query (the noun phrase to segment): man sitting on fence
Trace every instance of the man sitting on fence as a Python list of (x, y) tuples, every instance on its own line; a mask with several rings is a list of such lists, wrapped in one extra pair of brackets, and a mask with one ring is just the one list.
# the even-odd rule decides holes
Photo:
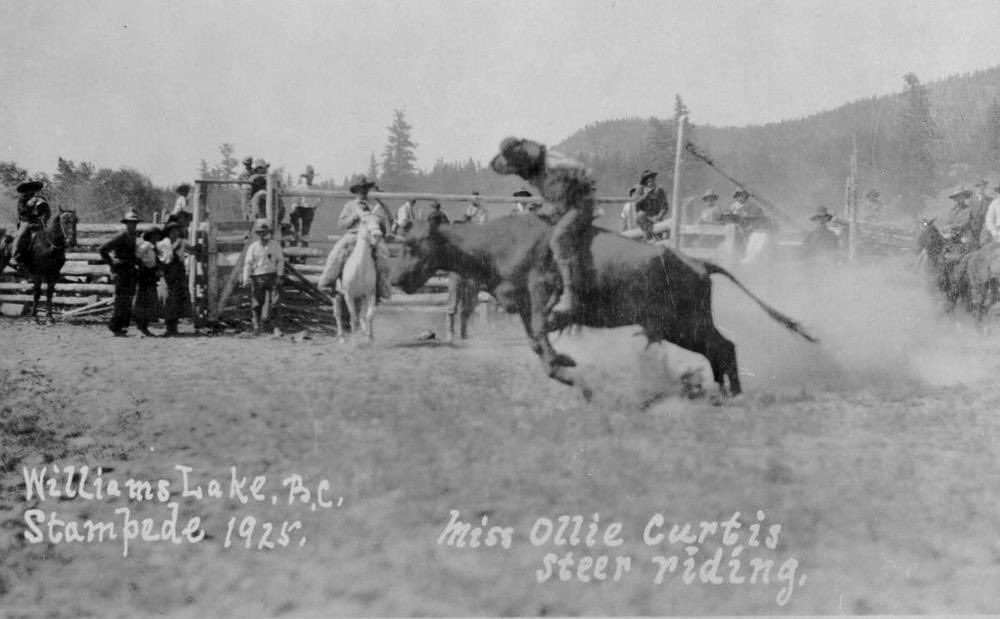
[(27, 181), (19, 184), (16, 189), (20, 195), (17, 207), (19, 226), (13, 242), (13, 253), (9, 264), (13, 268), (18, 268), (22, 259), (22, 254), (28, 249), (33, 234), (44, 227), (51, 215), (51, 209), (45, 198), (36, 194), (43, 188), (43, 183), (39, 181)]
[(664, 189), (656, 183), (657, 172), (647, 170), (642, 173), (639, 184), (635, 188), (634, 200), (633, 204), (636, 215), (636, 224), (644, 234), (645, 241), (650, 241), (655, 239), (653, 228), (655, 223), (663, 220), (669, 213), (669, 203)]
[[(358, 183), (350, 187), (350, 192), (359, 196), (344, 206), (338, 221), (340, 228), (346, 231), (344, 235), (336, 242), (329, 255), (318, 285), (322, 288), (334, 288), (336, 281), (341, 275), (346, 262), (357, 241), (357, 231), (362, 214), (373, 211), (375, 205), (368, 197), (368, 192), (376, 185), (363, 177)], [(378, 301), (386, 301), (391, 297), (390, 280), (390, 270), (388, 249), (383, 239), (377, 245), (374, 257), (377, 274), (376, 280)]]
[[(290, 214), (290, 221), (298, 244), (303, 247), (308, 247), (311, 228), (314, 218), (318, 200), (313, 198), (297, 196)], [(306, 190), (312, 189), (313, 180), (315, 176), (313, 165), (307, 165), (304, 173), (300, 175), (299, 188)]]

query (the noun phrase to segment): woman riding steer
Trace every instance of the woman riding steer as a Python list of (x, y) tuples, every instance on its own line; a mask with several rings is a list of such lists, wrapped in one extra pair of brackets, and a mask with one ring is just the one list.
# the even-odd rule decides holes
[(500, 152), (491, 162), (490, 167), (499, 174), (517, 174), (537, 187), (542, 196), (554, 204), (557, 218), (549, 243), (562, 280), (562, 294), (551, 312), (570, 315), (579, 309), (579, 296), (593, 280), (590, 246), (594, 233), (592, 224), (594, 209), (594, 182), (585, 166), (577, 161), (531, 140), (508, 138), (501, 143)]

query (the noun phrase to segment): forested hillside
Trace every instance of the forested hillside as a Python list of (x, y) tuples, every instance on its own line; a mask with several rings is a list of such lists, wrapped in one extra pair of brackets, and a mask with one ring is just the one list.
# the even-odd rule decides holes
[[(822, 203), (839, 212), (842, 208), (846, 178), (855, 141), (857, 145), (861, 194), (874, 188), (900, 213), (918, 212), (951, 186), (970, 183), (983, 176), (1000, 179), (1000, 66), (923, 85), (914, 74), (901, 79), (901, 93), (852, 102), (833, 110), (772, 124), (744, 127), (718, 127), (697, 124), (698, 110), (690, 110), (693, 121), (685, 136), (710, 155), (718, 166), (788, 211), (805, 215)], [(661, 183), (671, 186), (673, 171), (675, 122), (670, 120), (628, 118), (592, 123), (566, 140), (558, 147), (587, 161), (595, 168), (603, 194), (626, 192), (644, 168), (659, 170)], [(688, 161), (682, 174), (683, 195), (696, 197), (711, 186), (727, 199), (734, 187), (706, 165)]]

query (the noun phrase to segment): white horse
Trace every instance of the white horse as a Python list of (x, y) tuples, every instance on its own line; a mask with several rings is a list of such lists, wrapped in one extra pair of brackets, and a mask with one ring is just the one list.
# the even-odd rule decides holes
[(373, 253), (383, 236), (379, 219), (373, 212), (363, 215), (357, 230), (357, 240), (344, 265), (341, 276), (336, 285), (336, 303), (334, 307), (334, 315), (340, 340), (344, 341), (344, 331), (339, 303), (344, 303), (348, 311), (352, 333), (357, 333), (359, 328), (369, 341), (373, 340), (372, 320), (376, 301), (376, 269)]

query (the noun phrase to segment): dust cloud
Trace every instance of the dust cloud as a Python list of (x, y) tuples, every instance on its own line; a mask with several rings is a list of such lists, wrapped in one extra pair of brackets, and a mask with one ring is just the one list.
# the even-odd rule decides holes
[(772, 321), (730, 282), (715, 276), (715, 317), (720, 330), (737, 343), (739, 360), (747, 386), (797, 387), (837, 391), (870, 388), (900, 389), (931, 385), (969, 384), (986, 379), (995, 368), (996, 339), (981, 335), (970, 322), (941, 316), (937, 296), (928, 286), (925, 276), (912, 267), (912, 259), (901, 257), (854, 265), (827, 265), (815, 268), (799, 263), (779, 263), (755, 271), (739, 269), (740, 280), (770, 304), (801, 322), (821, 343), (812, 345)]

